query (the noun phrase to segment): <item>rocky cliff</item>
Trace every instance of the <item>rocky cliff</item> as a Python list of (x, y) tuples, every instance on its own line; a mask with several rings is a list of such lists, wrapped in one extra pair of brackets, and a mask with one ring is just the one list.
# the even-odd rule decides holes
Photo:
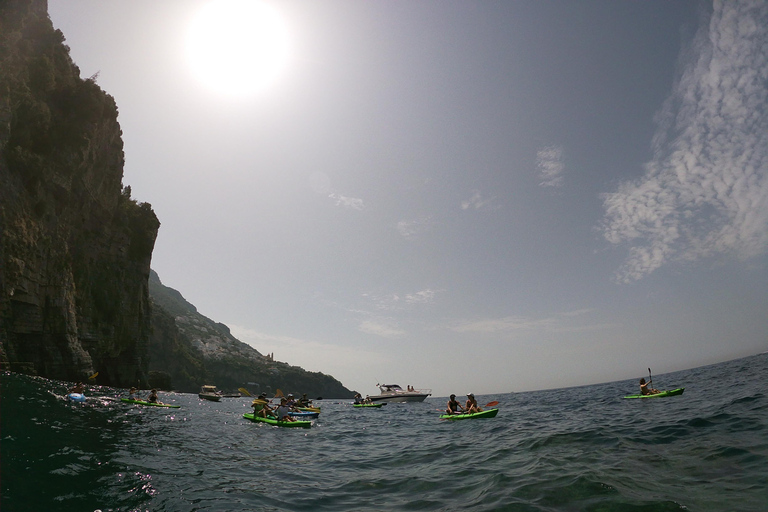
[(162, 388), (166, 387), (189, 392), (197, 392), (202, 384), (211, 384), (225, 390), (235, 390), (243, 386), (253, 392), (262, 391), (273, 392), (280, 388), (284, 393), (307, 393), (310, 398), (321, 396), (327, 398), (351, 398), (354, 394), (333, 377), (319, 372), (310, 372), (283, 362), (275, 361), (235, 338), (226, 325), (215, 322), (199, 313), (194, 305), (185, 300), (179, 292), (162, 284), (156, 273), (152, 270), (149, 282), (152, 305), (152, 322), (153, 330), (150, 343), (150, 373), (154, 379), (153, 385)]
[(0, 360), (5, 368), (66, 380), (81, 380), (98, 371), (99, 384), (122, 385), (144, 380), (150, 329), (148, 282), (150, 262), (159, 223), (150, 205), (132, 200), (129, 187), (123, 188), (123, 146), (115, 101), (91, 79), (81, 79), (60, 31), (52, 27), (45, 0), (3, 0), (0, 6)]

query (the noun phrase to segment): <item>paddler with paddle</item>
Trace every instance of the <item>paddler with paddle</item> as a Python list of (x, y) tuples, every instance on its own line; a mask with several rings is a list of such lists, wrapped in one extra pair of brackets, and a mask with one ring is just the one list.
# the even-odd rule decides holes
[(639, 382), (641, 390), (641, 394), (644, 395), (658, 394), (660, 391), (649, 386), (653, 383), (651, 382), (646, 382), (644, 378), (641, 378)]
[(467, 399), (465, 407), (465, 414), (471, 414), (479, 412), (482, 412), (482, 408), (478, 405), (473, 393), (467, 394)]
[(266, 418), (268, 416), (274, 416), (274, 410), (269, 406), (269, 402), (266, 398), (266, 393), (262, 393), (260, 396), (253, 400), (252, 405), (254, 412), (254, 416), (258, 416)]
[(464, 413), (464, 409), (456, 399), (456, 394), (451, 394), (447, 403), (447, 408), (445, 412), (449, 415), (460, 414)]

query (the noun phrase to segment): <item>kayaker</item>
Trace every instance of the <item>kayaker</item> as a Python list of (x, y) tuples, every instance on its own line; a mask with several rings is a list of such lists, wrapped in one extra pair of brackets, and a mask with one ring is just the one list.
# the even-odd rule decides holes
[(129, 399), (134, 400), (138, 400), (139, 398), (137, 394), (138, 392), (137, 388), (133, 387), (132, 386), (129, 390)]
[(448, 400), (447, 404), (446, 414), (450, 415), (463, 413), (464, 409), (463, 408), (456, 399), (456, 395), (451, 393), (449, 401)]
[(273, 409), (268, 405), (268, 401), (259, 397), (259, 398), (253, 400), (252, 405), (254, 412), (254, 416), (260, 416), (265, 418), (273, 413)]
[(649, 387), (650, 383), (646, 383), (645, 379), (641, 378), (639, 382), (641, 390), (641, 394), (644, 395), (658, 394), (660, 391), (654, 388)]
[(354, 404), (358, 405), (363, 403), (363, 399), (360, 393), (357, 393), (354, 398)]
[(465, 407), (465, 413), (470, 414), (480, 412), (482, 412), (482, 410), (478, 404), (473, 394), (469, 393), (467, 396), (467, 401)]
[(76, 385), (69, 389), (69, 393), (73, 393), (84, 394), (84, 385), (82, 382), (78, 382)]
[(154, 387), (153, 389), (151, 389), (150, 393), (147, 399), (147, 402), (153, 403), (157, 403), (158, 402), (158, 398), (157, 391)]
[(297, 406), (300, 407), (309, 407), (311, 404), (311, 400), (309, 400), (306, 393), (304, 393), (301, 398), (297, 401)]
[(280, 404), (275, 411), (274, 414), (277, 420), (282, 421), (297, 421), (292, 417), (288, 414), (291, 409), (288, 405), (288, 400), (284, 397), (283, 397)]

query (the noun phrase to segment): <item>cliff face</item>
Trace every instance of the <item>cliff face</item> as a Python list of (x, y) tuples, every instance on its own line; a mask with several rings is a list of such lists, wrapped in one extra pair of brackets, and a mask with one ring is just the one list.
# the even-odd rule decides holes
[(274, 392), (280, 388), (284, 393), (307, 394), (311, 399), (320, 396), (327, 398), (351, 398), (355, 394), (333, 377), (317, 372), (310, 372), (264, 356), (255, 349), (232, 336), (228, 327), (204, 316), (177, 291), (162, 284), (156, 273), (152, 270), (149, 281), (152, 304), (152, 320), (153, 330), (150, 345), (150, 373), (159, 378), (152, 384), (163, 389), (163, 382), (173, 389), (189, 392), (197, 392), (202, 384), (211, 384), (225, 390), (234, 390), (244, 386), (252, 392)]
[(81, 380), (98, 371), (97, 383), (121, 386), (145, 380), (150, 327), (148, 284), (151, 257), (159, 223), (149, 204), (139, 204), (130, 197), (130, 187), (122, 188), (123, 147), (115, 102), (91, 79), (81, 80), (60, 31), (54, 29), (47, 15), (47, 3), (43, 0), (4, 0), (0, 5), (0, 247), (0, 360), (4, 368), (58, 379)]

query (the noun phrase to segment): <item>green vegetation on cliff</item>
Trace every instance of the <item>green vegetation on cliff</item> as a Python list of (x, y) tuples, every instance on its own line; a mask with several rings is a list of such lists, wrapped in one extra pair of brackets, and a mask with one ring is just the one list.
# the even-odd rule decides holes
[(226, 390), (235, 390), (240, 387), (245, 387), (252, 391), (274, 391), (279, 388), (286, 393), (307, 393), (309, 397), (351, 398), (354, 394), (333, 377), (317, 372), (309, 372), (301, 368), (273, 360), (232, 336), (228, 327), (204, 316), (177, 291), (162, 284), (156, 273), (152, 270), (149, 282), (152, 305), (152, 319), (153, 331), (150, 344), (150, 370), (170, 381), (174, 389), (190, 392), (198, 391), (201, 384), (212, 384)]

